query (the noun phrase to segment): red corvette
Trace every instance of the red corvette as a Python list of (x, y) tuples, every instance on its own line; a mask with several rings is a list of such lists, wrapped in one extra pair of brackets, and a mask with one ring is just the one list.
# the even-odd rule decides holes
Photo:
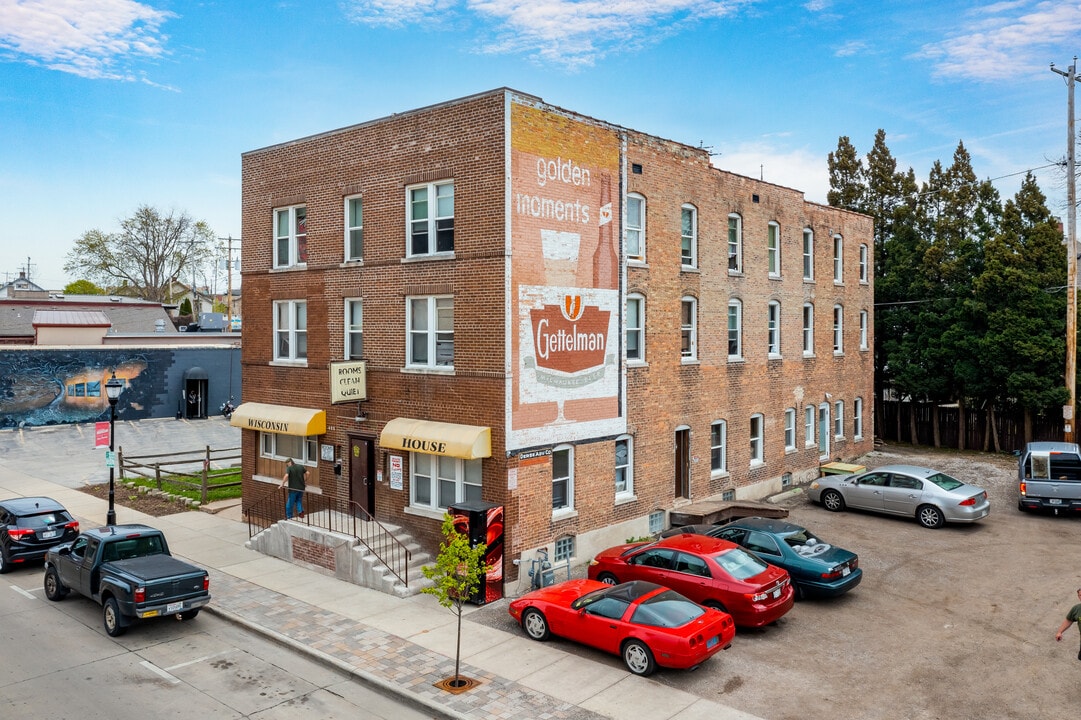
[(509, 611), (531, 638), (542, 641), (556, 635), (620, 656), (633, 674), (644, 676), (651, 675), (658, 666), (680, 669), (693, 668), (730, 645), (735, 633), (735, 626), (729, 614), (700, 606), (671, 590), (648, 582), (631, 582), (613, 586), (589, 579), (575, 579), (533, 591), (509, 603)]
[(603, 550), (591, 561), (588, 571), (589, 578), (610, 584), (638, 580), (643, 580), (669, 587), (696, 602), (731, 614), (739, 627), (760, 627), (777, 620), (793, 607), (794, 591), (787, 571), (764, 562), (732, 542), (705, 536), (688, 534), (669, 537), (656, 542), (627, 544)]

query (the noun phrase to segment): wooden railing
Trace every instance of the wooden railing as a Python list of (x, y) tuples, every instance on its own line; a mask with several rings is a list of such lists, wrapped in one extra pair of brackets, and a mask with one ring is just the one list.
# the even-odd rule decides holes
[[(148, 455), (125, 455), (121, 446), (118, 451), (119, 479), (123, 480), (129, 475), (155, 480), (158, 490), (162, 489), (164, 467), (168, 482), (200, 491), (200, 501), (205, 504), (208, 497), (208, 491), (219, 488), (240, 486), (242, 481), (217, 482), (220, 477), (239, 476), (238, 466), (241, 459), (240, 448), (212, 449), (207, 445), (204, 450)], [(225, 467), (212, 467), (218, 465), (224, 463)]]
[[(411, 552), (398, 538), (357, 503), (317, 493), (306, 493), (303, 498), (304, 518), (292, 517), (293, 521), (332, 532), (353, 536), (370, 551), (396, 577), (408, 587)], [(248, 520), (249, 538), (284, 518), (285, 506), (288, 490), (278, 487), (244, 510)]]

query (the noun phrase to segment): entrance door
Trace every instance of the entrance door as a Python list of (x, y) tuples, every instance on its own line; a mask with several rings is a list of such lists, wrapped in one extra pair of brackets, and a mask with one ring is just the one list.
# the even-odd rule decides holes
[(824, 459), (829, 457), (830, 451), (830, 409), (828, 403), (822, 403), (818, 409), (818, 418), (819, 446), (820, 458)]
[(350, 436), (350, 460), (349, 465), (350, 487), (350, 499), (370, 514), (374, 515), (374, 479), (372, 475), (375, 464), (374, 459), (374, 442), (370, 439)]
[(675, 437), (675, 498), (690, 498), (690, 428), (682, 427), (676, 430)]
[(189, 379), (185, 381), (185, 393), (184, 397), (185, 417), (199, 419), (207, 417), (207, 387), (208, 381), (205, 379)]

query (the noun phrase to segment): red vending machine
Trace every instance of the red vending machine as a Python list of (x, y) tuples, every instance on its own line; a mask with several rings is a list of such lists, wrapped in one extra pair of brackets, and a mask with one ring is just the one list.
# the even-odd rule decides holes
[(448, 510), (453, 518), (456, 529), (468, 537), (473, 548), (482, 543), (486, 545), (485, 561), (490, 567), (483, 584), (470, 600), (476, 604), (481, 605), (503, 598), (504, 530), (504, 506), (483, 501), (466, 501), (451, 506)]

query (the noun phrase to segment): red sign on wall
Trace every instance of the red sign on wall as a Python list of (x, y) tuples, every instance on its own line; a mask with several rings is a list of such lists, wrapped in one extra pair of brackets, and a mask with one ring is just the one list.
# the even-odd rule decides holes
[(110, 444), (110, 422), (95, 422), (95, 448), (108, 448)]

